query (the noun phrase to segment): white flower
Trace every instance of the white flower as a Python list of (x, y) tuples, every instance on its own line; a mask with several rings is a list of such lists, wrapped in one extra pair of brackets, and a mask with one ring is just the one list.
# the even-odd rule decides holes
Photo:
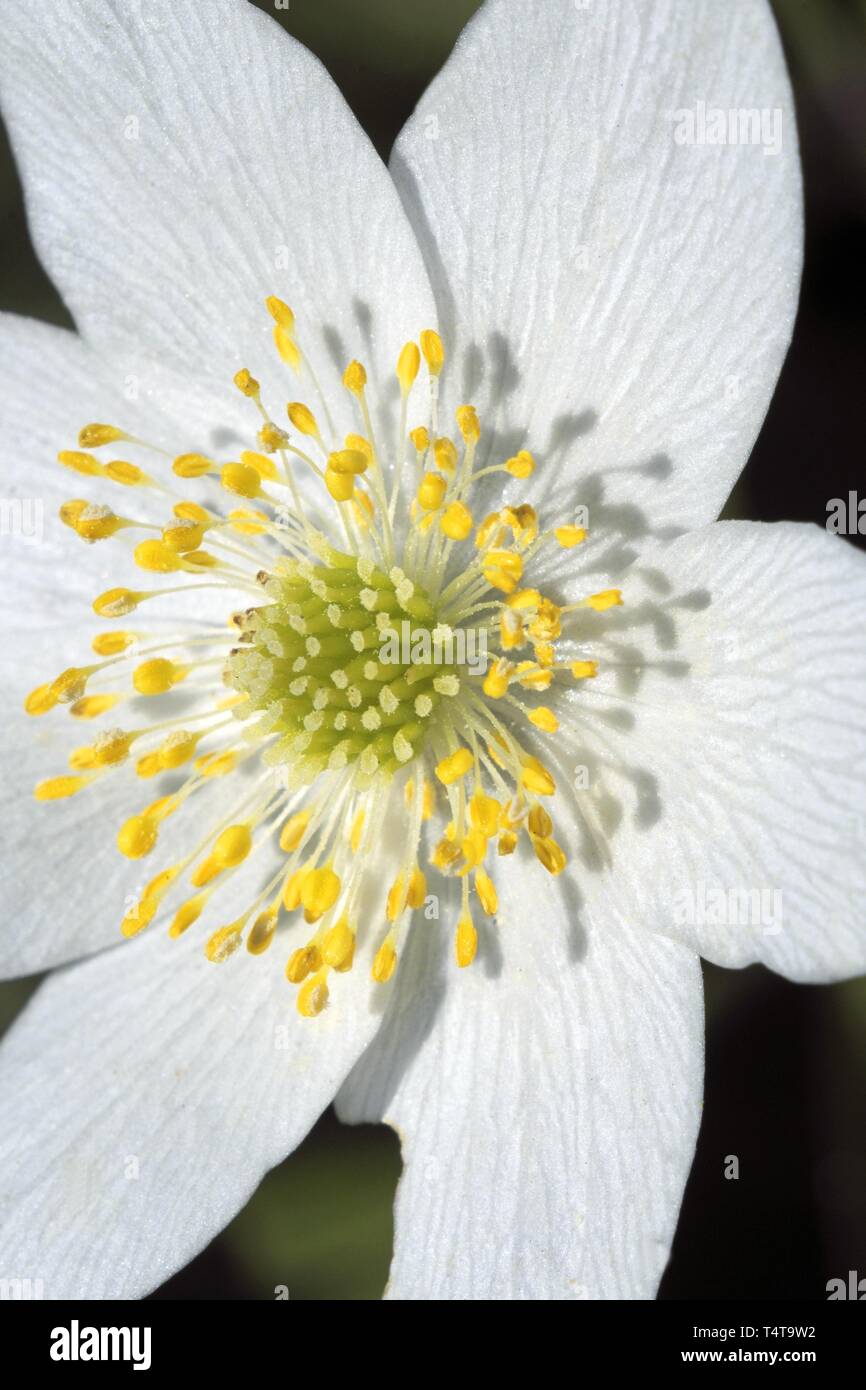
[[(392, 1298), (625, 1298), (652, 1296), (665, 1263), (700, 1117), (702, 1011), (699, 954), (732, 967), (759, 960), (799, 980), (830, 980), (864, 969), (863, 561), (816, 529), (713, 522), (754, 442), (792, 330), (801, 256), (800, 185), (792, 101), (765, 0), (488, 0), (404, 130), (391, 181), (318, 63), (267, 17), (237, 0), (6, 6), (2, 90), (35, 238), (79, 335), (5, 315), (3, 439), (15, 495), (48, 504), (44, 543), (4, 540), (5, 923), (0, 944), (7, 975), (71, 964), (53, 974), (0, 1047), (3, 1274), (43, 1279), (45, 1296), (140, 1296), (203, 1247), (334, 1099), (347, 1120), (385, 1120), (399, 1129), (405, 1168), (398, 1195)], [(175, 483), (167, 455), (239, 462), (237, 506), (279, 518), (290, 556), (321, 545), (299, 521), (280, 460), (304, 445), (374, 501), (334, 502), (295, 457), (302, 509), (349, 552), (402, 564), (397, 608), (432, 594), (432, 619), (469, 622), (439, 597), (437, 547), (463, 532), (460, 509), (440, 526), (461, 473), (530, 453), (539, 464), (488, 474), (486, 510), (532, 502), (544, 529), (589, 515), (588, 539), (536, 546), (532, 512), (509, 512), (479, 586), (498, 606), (519, 584), (543, 585), (562, 611), (509, 608), (502, 622), (541, 624), (517, 656), (583, 664), (536, 728), (497, 692), (439, 689), (410, 732), (404, 690), (396, 704), (411, 752), (404, 771), (366, 762), (369, 788), (341, 784), (362, 765), (357, 747), (299, 800), (329, 821), (337, 886), (322, 875), (304, 897), (310, 933), (295, 913), (274, 945), (221, 962), (251, 932), (267, 946), (273, 918), (249, 839), (298, 809), (288, 798), (300, 731), (322, 731), (276, 703), (270, 667), (311, 589), (308, 570), (293, 571), (294, 599), (270, 582), (233, 592), (247, 552), (279, 543), (181, 512), (195, 533), (194, 561), (179, 559), (172, 603), (156, 600), (133, 618), (141, 693), (180, 683), (175, 721), (128, 754), (146, 698), (108, 716), (109, 731), (74, 758), (91, 787), (50, 805), (32, 799), (32, 785), (64, 768), (70, 724), (47, 705), (88, 701), (79, 670), (93, 595), (124, 583), (115, 516), (164, 526), (168, 500), (126, 470), (110, 469), (115, 448), (161, 483)], [(248, 771), (200, 788), (192, 809), (163, 802), (120, 841), (136, 857), (160, 824), (161, 869), (201, 850), (211, 924), (170, 942), (156, 912), (174, 889), (116, 853), (116, 829), (148, 799), (131, 775), (200, 756), (184, 689), (211, 712), (222, 662), (190, 645), (188, 618), (223, 624), (238, 604), (284, 605), (245, 625), (230, 679), (269, 720), (278, 771), (264, 774), (260, 741), (238, 745)], [(542, 862), (520, 852), (493, 869), (501, 907), (473, 953), (491, 887), (462, 871), (475, 864), (461, 765), (443, 763), (469, 740), (470, 790), (478, 767)], [(439, 765), (439, 811), (455, 818), (460, 857), (428, 887), (442, 897), (439, 922), (384, 901), (396, 872), (413, 870), (424, 786)], [(458, 446), (452, 484), (428, 531), (399, 522), (418, 484), (404, 426), (424, 425)], [(781, 113), (781, 144), (688, 142), (693, 109)], [(533, 800), (548, 789), (519, 742), (554, 769), (560, 858)], [(51, 518), (69, 479), (54, 457), (90, 474), (65, 518), (89, 548)], [(149, 569), (190, 552), (179, 527), (137, 556)], [(406, 451), (392, 555), (380, 503)], [(504, 784), (479, 735), (505, 710)], [(90, 689), (127, 692), (127, 666), (105, 667)], [(264, 427), (246, 369), (289, 440)], [(284, 402), (310, 399), (325, 443)], [(327, 677), (339, 646), (305, 648)], [(357, 438), (379, 435), (382, 471)]]

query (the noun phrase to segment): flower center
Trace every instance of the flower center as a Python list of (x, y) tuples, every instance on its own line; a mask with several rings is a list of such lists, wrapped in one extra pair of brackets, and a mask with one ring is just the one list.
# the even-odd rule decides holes
[[(100, 633), (92, 641), (97, 660), (65, 671), (27, 696), (27, 711), (40, 716), (64, 704), (75, 721), (99, 720), (128, 701), (132, 711), (172, 694), (174, 711), (132, 727), (110, 727), (71, 754), (69, 772), (38, 784), (35, 796), (46, 803), (91, 789), (132, 759), (143, 782), (173, 773), (176, 783), (119, 827), (118, 849), (131, 860), (149, 856), (168, 835), (174, 857), (150, 881), (121, 927), (131, 937), (158, 918), (186, 878), (194, 892), (174, 908), (168, 934), (180, 938), (219, 901), (219, 889), (255, 856), (276, 855), (276, 867), (238, 917), (207, 935), (207, 958), (222, 963), (242, 947), (259, 956), (285, 933), (291, 946), (286, 972), (303, 1014), (315, 1017), (328, 1003), (331, 973), (351, 970), (358, 946), (368, 951), (373, 979), (381, 986), (392, 976), (410, 918), (426, 903), (427, 879), (421, 861), (461, 887), (454, 948), (459, 966), (470, 965), (478, 946), (472, 906), (495, 916), (499, 899), (488, 869), (526, 837), (541, 865), (555, 875), (566, 865), (545, 802), (557, 789), (536, 742), (558, 734), (563, 716), (538, 697), (563, 685), (591, 682), (598, 669), (583, 619), (618, 607), (622, 595), (611, 589), (564, 606), (529, 584), (526, 572), (542, 553), (564, 555), (587, 542), (585, 519), (575, 515), (544, 531), (531, 504), (503, 505), (477, 521), (471, 499), (481, 479), (529, 479), (536, 464), (525, 449), (503, 463), (476, 465), (481, 426), (472, 405), (458, 407), (453, 435), (439, 428), (439, 388), (445, 348), (433, 329), (403, 347), (396, 365), (400, 402), (396, 447), (384, 448), (373, 426), (362, 363), (351, 361), (342, 379), (356, 410), (358, 432), (334, 438), (331, 412), (300, 345), (291, 309), (273, 296), (268, 302), (279, 357), (320, 400), (325, 427), (305, 402), (287, 404), (288, 429), (272, 420), (250, 371), (238, 372), (234, 383), (258, 414), (256, 445), (223, 462), (195, 452), (172, 457), (170, 474), (123, 458), (102, 463), (95, 452), (120, 442), (146, 458), (165, 455), (114, 425), (88, 424), (58, 462), (71, 471), (171, 503), (171, 516), (156, 524), (77, 497), (62, 506), (60, 519), (87, 543), (131, 538), (133, 563), (148, 575), (176, 575), (177, 583), (150, 588), (111, 587), (92, 604), (99, 618), (122, 618), (167, 594), (207, 588), (225, 593), (227, 625), (181, 624), (171, 630), (126, 629)], [(393, 795), (405, 802), (398, 839), (390, 845), (391, 885), (381, 924), (362, 916), (359, 904), (367, 877), (383, 873), (375, 852)], [(255, 770), (218, 814), (182, 814), (243, 765)], [(177, 479), (215, 483), (236, 501), (229, 509), (177, 495)], [(426, 399), (418, 406), (416, 385), (423, 359), (427, 370)], [(441, 822), (425, 856), (427, 822)], [(300, 466), (312, 482), (314, 495), (295, 476)]]
[(431, 599), (396, 566), (386, 573), (371, 561), (324, 546), (321, 563), (289, 561), (269, 576), (264, 588), (270, 604), (243, 614), (243, 644), (229, 660), (231, 684), (247, 697), (249, 710), (267, 712), (271, 731), (278, 736), (270, 757), (287, 765), (289, 786), (311, 784), (320, 773), (357, 765), (359, 781), (394, 773), (420, 753), (438, 703), (459, 693), (461, 666), (456, 659), (454, 631), (438, 623)]

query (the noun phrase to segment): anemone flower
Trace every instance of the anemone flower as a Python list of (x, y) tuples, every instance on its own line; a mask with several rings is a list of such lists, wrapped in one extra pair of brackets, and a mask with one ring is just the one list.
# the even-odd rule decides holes
[(8, 489), (45, 519), (4, 542), (6, 731), (3, 968), (11, 976), (55, 967), (0, 1047), (3, 1274), (42, 1279), (45, 1296), (139, 1297), (203, 1248), (334, 1099), (344, 1119), (387, 1121), (403, 1141), (391, 1298), (554, 1299), (652, 1296), (664, 1267), (699, 1126), (702, 1058), (701, 956), (732, 967), (759, 960), (797, 980), (834, 980), (864, 967), (863, 568), (847, 544), (813, 528), (714, 521), (758, 433), (791, 332), (801, 259), (801, 190), (791, 96), (776, 33), (765, 1), (487, 0), (401, 135), (386, 170), (316, 59), (245, 2), (81, 1), (4, 8), (3, 100), (38, 251), (74, 318), (75, 334), (7, 315), (2, 323)]

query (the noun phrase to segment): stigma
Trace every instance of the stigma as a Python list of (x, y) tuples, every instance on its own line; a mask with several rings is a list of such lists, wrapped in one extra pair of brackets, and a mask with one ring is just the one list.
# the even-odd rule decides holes
[[(453, 924), (453, 959), (468, 968), (478, 952), (477, 920), (500, 912), (493, 868), (525, 843), (540, 870), (556, 876), (567, 866), (551, 810), (557, 790), (544, 745), (569, 735), (580, 705), (561, 693), (584, 689), (598, 676), (599, 656), (588, 649), (580, 609), (609, 615), (623, 600), (612, 588), (563, 604), (558, 583), (575, 549), (592, 544), (583, 517), (543, 519), (529, 500), (478, 511), (476, 499), (532, 482), (536, 460), (526, 448), (508, 459), (479, 461), (483, 422), (470, 402), (440, 420), (439, 383), (447, 352), (437, 331), (427, 328), (402, 348), (394, 367), (399, 399), (396, 440), (379, 439), (368, 402), (367, 370), (359, 359), (347, 363), (342, 381), (356, 418), (353, 431), (338, 438), (289, 305), (273, 296), (266, 301), (277, 353), (291, 377), (291, 396), (273, 416), (256, 379), (246, 367), (233, 380), (250, 409), (249, 447), (226, 459), (195, 452), (169, 456), (114, 424), (84, 423), (75, 447), (60, 449), (58, 464), (83, 479), (98, 478), (117, 487), (118, 508), (76, 497), (63, 504), (59, 518), (84, 544), (125, 544), (143, 577), (141, 587), (110, 587), (92, 602), (97, 618), (126, 624), (96, 633), (88, 658), (29, 693), (24, 706), (36, 718), (59, 710), (100, 731), (72, 751), (67, 769), (36, 786), (43, 803), (98, 791), (105, 777), (130, 774), (149, 791), (116, 832), (117, 850), (132, 861), (156, 856), (161, 863), (120, 925), (129, 938), (162, 919), (172, 940), (202, 933), (201, 950), (219, 965), (243, 949), (249, 956), (278, 953), (302, 1015), (319, 1016), (363, 943), (371, 963), (371, 990), (387, 986), (398, 967), (406, 936), (437, 880), (453, 880), (460, 900)], [(204, 588), (224, 596), (224, 622), (153, 630), (141, 616), (152, 600)], [(381, 861), (381, 828), (395, 802), (400, 809), (381, 921), (367, 916), (363, 889)], [(258, 859), (257, 891), (229, 923), (218, 912), (225, 885)], [(213, 783), (227, 780), (237, 789), (209, 814)], [(138, 461), (106, 456), (122, 448)], [(542, 592), (536, 573), (553, 577)]]

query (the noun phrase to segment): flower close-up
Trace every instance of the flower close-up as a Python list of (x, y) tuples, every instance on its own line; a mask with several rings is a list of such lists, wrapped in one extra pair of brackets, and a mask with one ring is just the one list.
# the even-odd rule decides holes
[[(767, 0), (484, 0), (383, 162), (317, 57), (247, 0), (46, 0), (3, 5), (0, 97), (35, 248), (75, 327), (1, 314), (4, 494), (24, 514), (38, 502), (39, 537), (3, 537), (3, 977), (48, 974), (0, 1043), (0, 1275), (39, 1279), (45, 1298), (142, 1299), (207, 1246), (333, 1103), (341, 1121), (391, 1125), (402, 1151), (388, 1296), (391, 1300), (654, 1299), (667, 1263), (702, 1116), (704, 1039), (701, 959), (734, 969), (758, 963), (799, 983), (830, 983), (866, 972), (866, 561), (849, 542), (814, 525), (717, 519), (760, 433), (794, 328), (803, 253), (802, 183), (793, 101), (779, 37)], [(720, 113), (757, 112), (757, 139), (707, 138), (707, 103)]]

